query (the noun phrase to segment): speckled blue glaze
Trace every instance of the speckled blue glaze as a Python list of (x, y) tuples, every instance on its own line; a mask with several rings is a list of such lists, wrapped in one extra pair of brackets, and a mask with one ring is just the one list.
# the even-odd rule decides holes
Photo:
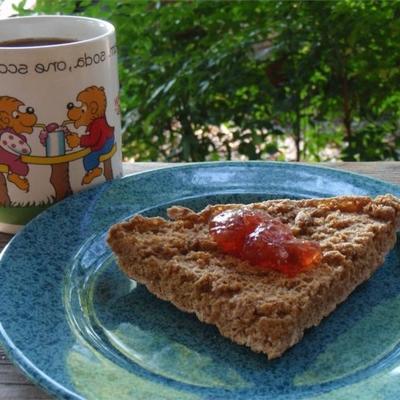
[(199, 209), (212, 202), (250, 202), (273, 198), (323, 197), (346, 194), (371, 195), (386, 193), (400, 194), (399, 187), (358, 175), (330, 169), (294, 164), (258, 162), (240, 163), (194, 164), (163, 169), (130, 176), (75, 195), (52, 207), (29, 223), (12, 241), (2, 254), (0, 261), (0, 333), (2, 342), (11, 358), (35, 381), (50, 392), (64, 399), (271, 399), (398, 399), (400, 395), (400, 245), (389, 254), (383, 267), (317, 328), (309, 330), (302, 341), (278, 360), (268, 361), (264, 355), (257, 354), (220, 336), (215, 327), (200, 323), (194, 316), (180, 312), (171, 305), (156, 298), (143, 287), (128, 279), (119, 271), (104, 240), (109, 226), (138, 212), (148, 215), (165, 215), (165, 209), (172, 204), (180, 204)]

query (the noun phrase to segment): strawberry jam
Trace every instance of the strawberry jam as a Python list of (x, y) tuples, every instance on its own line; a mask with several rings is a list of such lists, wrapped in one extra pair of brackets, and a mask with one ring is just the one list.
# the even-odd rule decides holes
[(247, 208), (226, 210), (210, 219), (209, 232), (222, 252), (238, 257), (261, 269), (272, 269), (277, 270), (291, 277), (317, 264), (321, 258), (321, 249), (317, 242), (296, 239), (292, 233), (289, 226), (283, 223), (278, 218), (272, 218), (266, 211)]

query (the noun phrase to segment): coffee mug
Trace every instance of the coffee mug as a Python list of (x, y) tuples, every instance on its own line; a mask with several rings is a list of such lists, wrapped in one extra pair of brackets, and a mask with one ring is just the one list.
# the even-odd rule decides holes
[(120, 176), (122, 171), (120, 114), (118, 93), (119, 89), (117, 63), (117, 52), (114, 27), (108, 22), (90, 18), (70, 16), (32, 16), (0, 20), (0, 231), (13, 233), (48, 206), (78, 191)]

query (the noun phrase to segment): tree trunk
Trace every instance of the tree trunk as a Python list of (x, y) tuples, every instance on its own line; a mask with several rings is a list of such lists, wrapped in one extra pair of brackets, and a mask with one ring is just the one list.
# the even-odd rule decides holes
[(0, 206), (1, 206), (5, 207), (10, 206), (11, 202), (10, 198), (8, 194), (7, 187), (6, 179), (3, 173), (0, 173)]
[(345, 130), (345, 139), (349, 144), (352, 140), (352, 131), (351, 124), (352, 120), (351, 99), (351, 95), (349, 85), (349, 81), (347, 71), (347, 60), (344, 54), (337, 50), (338, 66), (338, 77), (340, 84), (342, 98), (343, 104), (343, 123)]
[(301, 142), (301, 119), (300, 102), (300, 98), (299, 94), (296, 94), (295, 115), (295, 121), (293, 125), (293, 129), (295, 138), (296, 158), (296, 161), (300, 161), (301, 157), (301, 150), (300, 146)]
[(51, 173), (50, 182), (53, 186), (55, 190), (55, 201), (58, 201), (72, 194), (72, 190), (70, 185), (69, 170), (69, 163), (65, 162), (60, 164), (53, 164), (51, 167)]
[(349, 91), (347, 76), (343, 74), (342, 81), (342, 85), (343, 107), (343, 122), (345, 129), (345, 135), (347, 142), (351, 142), (352, 138), (352, 134), (351, 121), (352, 123), (351, 109)]
[(198, 153), (198, 144), (190, 119), (188, 110), (184, 107), (182, 107), (182, 112), (180, 113), (179, 120), (181, 124), (182, 132), (182, 145), (183, 157), (184, 161), (203, 161)]
[(104, 176), (107, 181), (109, 181), (113, 179), (113, 174), (111, 158), (109, 159), (108, 159), (103, 162), (104, 168)]

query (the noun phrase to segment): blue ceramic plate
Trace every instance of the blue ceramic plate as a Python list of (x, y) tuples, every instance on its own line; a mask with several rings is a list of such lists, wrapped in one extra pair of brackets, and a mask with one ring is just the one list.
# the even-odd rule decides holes
[(399, 244), (388, 256), (384, 266), (371, 279), (356, 290), (347, 301), (317, 327), (308, 331), (302, 341), (279, 359), (272, 361), (220, 336), (215, 327), (200, 323), (194, 316), (180, 312), (171, 305), (156, 298), (143, 287), (128, 279), (119, 271), (105, 242), (106, 232), (111, 225), (139, 212), (149, 216), (165, 214), (165, 209), (172, 204), (179, 204), (198, 209), (215, 202), (249, 202), (286, 197), (294, 198), (319, 197), (347, 194), (374, 195), (389, 192), (400, 196), (399, 187), (361, 176), (328, 169), (293, 164), (261, 163), (230, 163), (196, 164), (164, 169), (133, 175), (73, 196), (49, 209), (31, 222), (7, 247), (0, 259), (0, 331), (3, 343), (11, 358), (36, 382), (52, 393), (67, 399), (169, 399), (173, 400), (218, 399), (398, 399), (400, 395), (400, 294)]

